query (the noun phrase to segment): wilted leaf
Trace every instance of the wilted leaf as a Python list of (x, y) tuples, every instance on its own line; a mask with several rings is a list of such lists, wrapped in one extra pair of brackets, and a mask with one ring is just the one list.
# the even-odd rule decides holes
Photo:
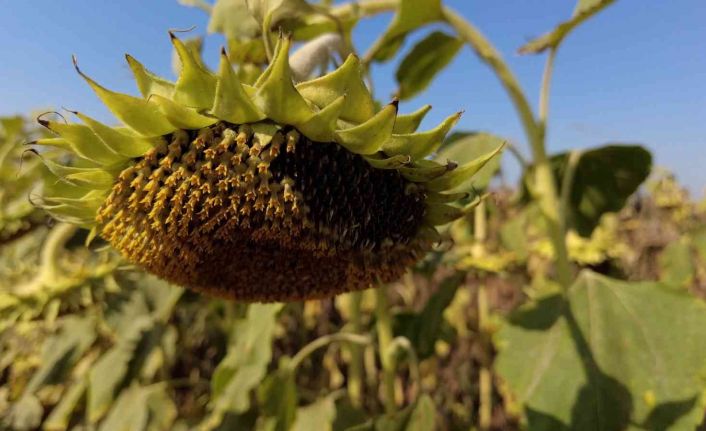
[(401, 100), (409, 99), (426, 88), (436, 75), (448, 65), (464, 44), (461, 40), (438, 31), (431, 33), (418, 43), (413, 48), (404, 58), (397, 70), (396, 77), (399, 87), (398, 95)]
[(615, 0), (579, 0), (573, 15), (571, 19), (560, 24), (551, 32), (544, 35), (529, 42), (519, 49), (519, 53), (523, 54), (534, 53), (539, 53), (547, 49), (558, 46), (565, 37), (575, 28), (580, 24), (599, 12), (604, 8), (615, 2)]
[(706, 344), (692, 342), (706, 336), (706, 305), (696, 298), (657, 283), (624, 283), (585, 270), (568, 292), (568, 303), (559, 296), (552, 296), (522, 308), (513, 315), (494, 340), (499, 351), (495, 369), (508, 385), (515, 398), (526, 410), (530, 430), (556, 430), (558, 424), (573, 430), (626, 429), (629, 424), (644, 423), (656, 417), (674, 424), (672, 429), (693, 429), (702, 419), (703, 411), (697, 406), (686, 411), (683, 403), (701, 394), (705, 383), (699, 378), (706, 362)]
[[(467, 132), (463, 131), (451, 134), (446, 140), (437, 154), (436, 159), (441, 162), (448, 160), (456, 162), (462, 166), (485, 155), (495, 150), (506, 141), (503, 138), (490, 134), (482, 132)], [(499, 171), (502, 155), (491, 158), (485, 165), (468, 180), (453, 189), (465, 191), (471, 189), (471, 185), (478, 190), (482, 190), (487, 188), (492, 178)]]

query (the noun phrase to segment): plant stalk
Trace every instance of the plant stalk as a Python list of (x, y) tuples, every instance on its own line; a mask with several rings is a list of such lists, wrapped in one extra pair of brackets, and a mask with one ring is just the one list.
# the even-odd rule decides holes
[(546, 152), (546, 134), (548, 117), (550, 86), (556, 54), (556, 48), (552, 48), (547, 58), (543, 74), (539, 105), (539, 117), (537, 121), (537, 134), (530, 140), (535, 166), (535, 181), (534, 188), (540, 208), (546, 220), (555, 255), (558, 281), (567, 290), (572, 281), (572, 274), (566, 242), (566, 227), (565, 214), (561, 209), (556, 183), (551, 165)]
[[(483, 360), (479, 374), (479, 430), (485, 431), (490, 430), (492, 414), (492, 377), (489, 365), (485, 354)], [(483, 339), (484, 348), (490, 349), (487, 332), (488, 324), (488, 312), (487, 289), (485, 285), (480, 285), (478, 289), (478, 326)]]
[(557, 188), (546, 152), (545, 141), (546, 119), (548, 108), (549, 87), (555, 54), (550, 54), (545, 68), (540, 101), (540, 118), (537, 120), (517, 79), (497, 51), (478, 29), (450, 8), (444, 7), (442, 11), (445, 21), (455, 29), (458, 34), (495, 73), (509, 96), (519, 116), (532, 151), (535, 168), (535, 177), (532, 189), (547, 222), (550, 237), (556, 256), (557, 279), (566, 289), (571, 283), (571, 272), (566, 245), (564, 224), (561, 220)]
[(376, 324), (378, 339), (378, 348), (382, 366), (383, 382), (383, 401), (386, 413), (390, 414), (396, 412), (395, 391), (394, 383), (395, 377), (395, 370), (394, 355), (390, 348), (393, 339), (391, 319), (389, 312), (388, 306), (387, 292), (384, 285), (376, 289)]
[[(348, 347), (350, 356), (350, 360), (348, 372), (348, 384), (347, 386), (349, 397), (354, 407), (362, 407), (362, 399), (363, 381), (362, 377), (363, 369), (363, 354), (361, 346), (355, 343), (350, 343)], [(362, 292), (357, 291), (350, 294), (349, 312), (350, 314), (350, 329), (352, 333), (357, 334), (361, 333), (361, 310)]]
[[(571, 190), (573, 185), (577, 166), (582, 154), (581, 150), (573, 150), (569, 154), (565, 171), (562, 180), (560, 201), (561, 219), (563, 223), (566, 223), (569, 213), (569, 209), (571, 197)], [(568, 228), (564, 224), (564, 231)]]
[[(492, 383), (490, 366), (484, 354), (479, 373), (479, 430), (486, 431), (490, 428), (492, 412)], [(474, 251), (477, 257), (482, 257), (485, 253), (485, 242), (487, 238), (487, 218), (485, 201), (482, 201), (474, 210), (474, 240), (475, 238)], [(477, 296), (478, 306), (478, 325), (484, 349), (491, 350), (487, 332), (488, 320), (488, 312), (487, 289), (485, 285), (481, 284), (478, 288)]]

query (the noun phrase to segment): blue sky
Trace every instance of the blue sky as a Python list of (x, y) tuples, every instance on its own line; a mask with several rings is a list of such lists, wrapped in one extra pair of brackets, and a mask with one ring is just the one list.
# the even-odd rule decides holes
[[(668, 167), (698, 195), (706, 188), (706, 24), (706, 3), (702, 0), (647, 1), (621, 0), (570, 35), (558, 54), (552, 91), (548, 144), (551, 152), (577, 147), (585, 148), (609, 142), (643, 143), (654, 152), (657, 164)], [(180, 6), (175, 0), (122, 0), (118, 2), (79, 0), (27, 0), (4, 3), (0, 21), (0, 53), (0, 114), (29, 113), (41, 109), (64, 107), (81, 110), (108, 121), (112, 118), (71, 67), (71, 54), (77, 54), (82, 69), (107, 87), (123, 92), (136, 92), (123, 56), (127, 51), (156, 72), (171, 77), (171, 48), (166, 31), (170, 28), (187, 28), (196, 24), (195, 34), (205, 32), (208, 17), (201, 11)], [(494, 75), (466, 48), (426, 91), (402, 106), (402, 111), (410, 111), (427, 102), (435, 106), (424, 125), (430, 126), (456, 110), (466, 110), (457, 128), (489, 131), (505, 136), (527, 151), (522, 130), (512, 107)], [(566, 0), (514, 0), (492, 1), (448, 0), (444, 2), (475, 23), (498, 48), (517, 75), (532, 102), (536, 104), (544, 58), (516, 55), (516, 49), (529, 39), (543, 33), (571, 15), (574, 2)], [(394, 73), (399, 59), (373, 68), (376, 95), (385, 101), (395, 90)], [(385, 28), (391, 16), (385, 15), (362, 22), (354, 36), (361, 51)], [(222, 40), (217, 34), (206, 39), (205, 57), (214, 66)], [(509, 160), (505, 162), (510, 178), (518, 171)], [(409, 38), (404, 49), (408, 49), (421, 34)]]

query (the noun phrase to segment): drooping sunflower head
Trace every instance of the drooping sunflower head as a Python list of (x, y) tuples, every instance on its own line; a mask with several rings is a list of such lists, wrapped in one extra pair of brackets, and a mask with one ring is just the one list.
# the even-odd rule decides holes
[(54, 217), (90, 228), (113, 245), (128, 260), (169, 281), (207, 293), (247, 301), (281, 301), (324, 297), (394, 280), (429, 250), (437, 235), (434, 227), (460, 217), (468, 208), (448, 205), (468, 195), (464, 193), (442, 193), (463, 183), (495, 155), (495, 151), (461, 168), (450, 162), (442, 164), (424, 159), (436, 150), (460, 114), (454, 114), (430, 131), (415, 132), (429, 106), (409, 115), (398, 115), (395, 101), (378, 111), (362, 79), (358, 59), (351, 55), (338, 69), (320, 78), (294, 84), (289, 67), (289, 38), (280, 38), (272, 61), (253, 86), (240, 83), (224, 50), (217, 75), (209, 71), (179, 39), (170, 35), (183, 66), (175, 84), (156, 76), (131, 57), (126, 56), (143, 98), (109, 91), (76, 69), (124, 126), (110, 127), (78, 112), (73, 112), (83, 123), (39, 121), (59, 137), (39, 140), (36, 144), (63, 148), (79, 156), (69, 166), (44, 160), (57, 178), (46, 187), (43, 205)]

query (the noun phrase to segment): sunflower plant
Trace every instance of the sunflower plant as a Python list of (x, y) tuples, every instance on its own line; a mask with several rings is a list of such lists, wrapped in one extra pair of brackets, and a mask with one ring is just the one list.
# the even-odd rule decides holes
[[(210, 15), (208, 31), (224, 35), (226, 43), (212, 69), (202, 57), (203, 38), (170, 31), (176, 80), (160, 77), (131, 55), (125, 57), (137, 87), (134, 94), (118, 93), (102, 86), (88, 59), (72, 59), (75, 70), (118, 121), (108, 125), (81, 111), (39, 116), (34, 126), (20, 117), (0, 120), (0, 284), (0, 414), (7, 429), (167, 430), (172, 429), (300, 430), (561, 429), (692, 429), (703, 421), (705, 349), (694, 341), (705, 334), (706, 215), (669, 176), (653, 176), (646, 193), (635, 195), (652, 170), (652, 155), (640, 145), (615, 144), (554, 154), (546, 147), (551, 76), (557, 52), (568, 35), (615, 0), (579, 1), (570, 19), (520, 48), (519, 53), (547, 55), (536, 111), (505, 61), (477, 27), (439, 0), (371, 0), (336, 4), (298, 0), (179, 0)], [(532, 157), (494, 133), (453, 129), (461, 115), (456, 106), (440, 124), (422, 127), (429, 104), (401, 114), (398, 102), (413, 99), (466, 47), (494, 71), (517, 111)], [(371, 67), (398, 58), (396, 97), (386, 101), (373, 91)], [(385, 31), (363, 52), (352, 41), (358, 22), (390, 11), (393, 15)], [(515, 194), (497, 181), (501, 158), (514, 155), (524, 172)]]

